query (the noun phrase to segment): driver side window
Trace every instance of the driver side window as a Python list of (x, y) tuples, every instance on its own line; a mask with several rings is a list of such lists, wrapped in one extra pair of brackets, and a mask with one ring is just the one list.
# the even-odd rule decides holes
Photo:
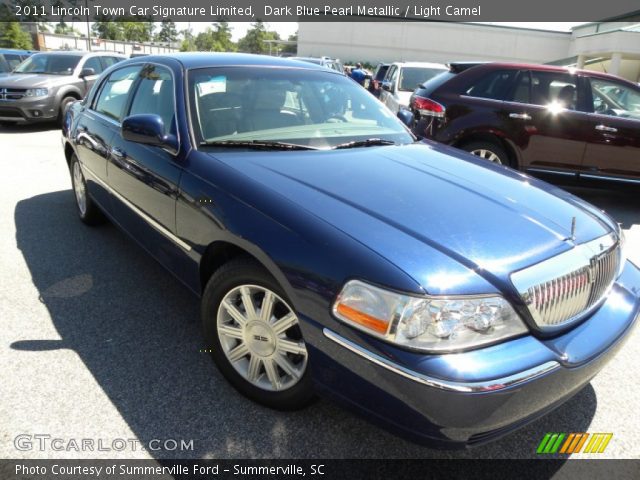
[(593, 104), (593, 111), (598, 114), (623, 117), (640, 120), (640, 90), (635, 90), (628, 86), (607, 80), (603, 79), (596, 79), (592, 78), (590, 81)]

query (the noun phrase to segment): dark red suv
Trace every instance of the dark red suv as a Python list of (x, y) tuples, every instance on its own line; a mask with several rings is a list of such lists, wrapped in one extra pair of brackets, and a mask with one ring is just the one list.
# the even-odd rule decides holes
[(450, 70), (421, 85), (411, 97), (410, 108), (414, 116), (413, 132), (418, 136), (455, 146), (487, 159), (540, 176), (562, 178), (566, 180), (606, 180), (640, 184), (640, 87), (626, 80), (607, 74), (543, 65), (488, 63), (482, 64), (458, 63), (450, 65)]

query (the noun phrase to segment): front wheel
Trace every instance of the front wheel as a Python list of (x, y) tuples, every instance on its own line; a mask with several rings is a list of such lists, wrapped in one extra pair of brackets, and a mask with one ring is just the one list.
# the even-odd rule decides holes
[(202, 301), (202, 318), (207, 350), (226, 379), (240, 392), (254, 401), (275, 409), (284, 410), (294, 410), (306, 406), (314, 397), (308, 366), (308, 353), (299, 324), (299, 319), (280, 286), (263, 268), (250, 258), (241, 257), (226, 264), (216, 271), (207, 284)]

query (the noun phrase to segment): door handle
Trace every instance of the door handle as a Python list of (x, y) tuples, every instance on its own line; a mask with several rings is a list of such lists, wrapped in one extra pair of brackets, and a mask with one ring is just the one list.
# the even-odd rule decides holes
[(595, 129), (599, 131), (615, 133), (618, 131), (617, 128), (610, 127), (600, 124), (595, 127)]
[(524, 120), (531, 120), (531, 116), (529, 114), (525, 113), (510, 113), (509, 116), (510, 118)]
[(127, 157), (126, 152), (116, 147), (112, 148), (111, 147), (110, 154), (119, 159), (123, 159)]

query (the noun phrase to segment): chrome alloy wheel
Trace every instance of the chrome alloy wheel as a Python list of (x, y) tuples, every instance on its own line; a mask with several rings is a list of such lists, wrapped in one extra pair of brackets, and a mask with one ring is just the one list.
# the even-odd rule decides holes
[(79, 209), (82, 216), (86, 214), (87, 209), (86, 186), (83, 174), (80, 167), (79, 162), (75, 161), (73, 164), (73, 184), (77, 205)]
[(502, 164), (499, 156), (495, 153), (490, 150), (486, 149), (476, 149), (469, 152), (474, 155), (484, 159), (498, 164)]
[(244, 379), (263, 390), (272, 391), (281, 391), (292, 387), (300, 380), (306, 369), (308, 355), (300, 330), (297, 316), (291, 308), (283, 299), (267, 288), (255, 285), (241, 285), (228, 292), (221, 301), (217, 314), (217, 332), (224, 354), (234, 368)]

